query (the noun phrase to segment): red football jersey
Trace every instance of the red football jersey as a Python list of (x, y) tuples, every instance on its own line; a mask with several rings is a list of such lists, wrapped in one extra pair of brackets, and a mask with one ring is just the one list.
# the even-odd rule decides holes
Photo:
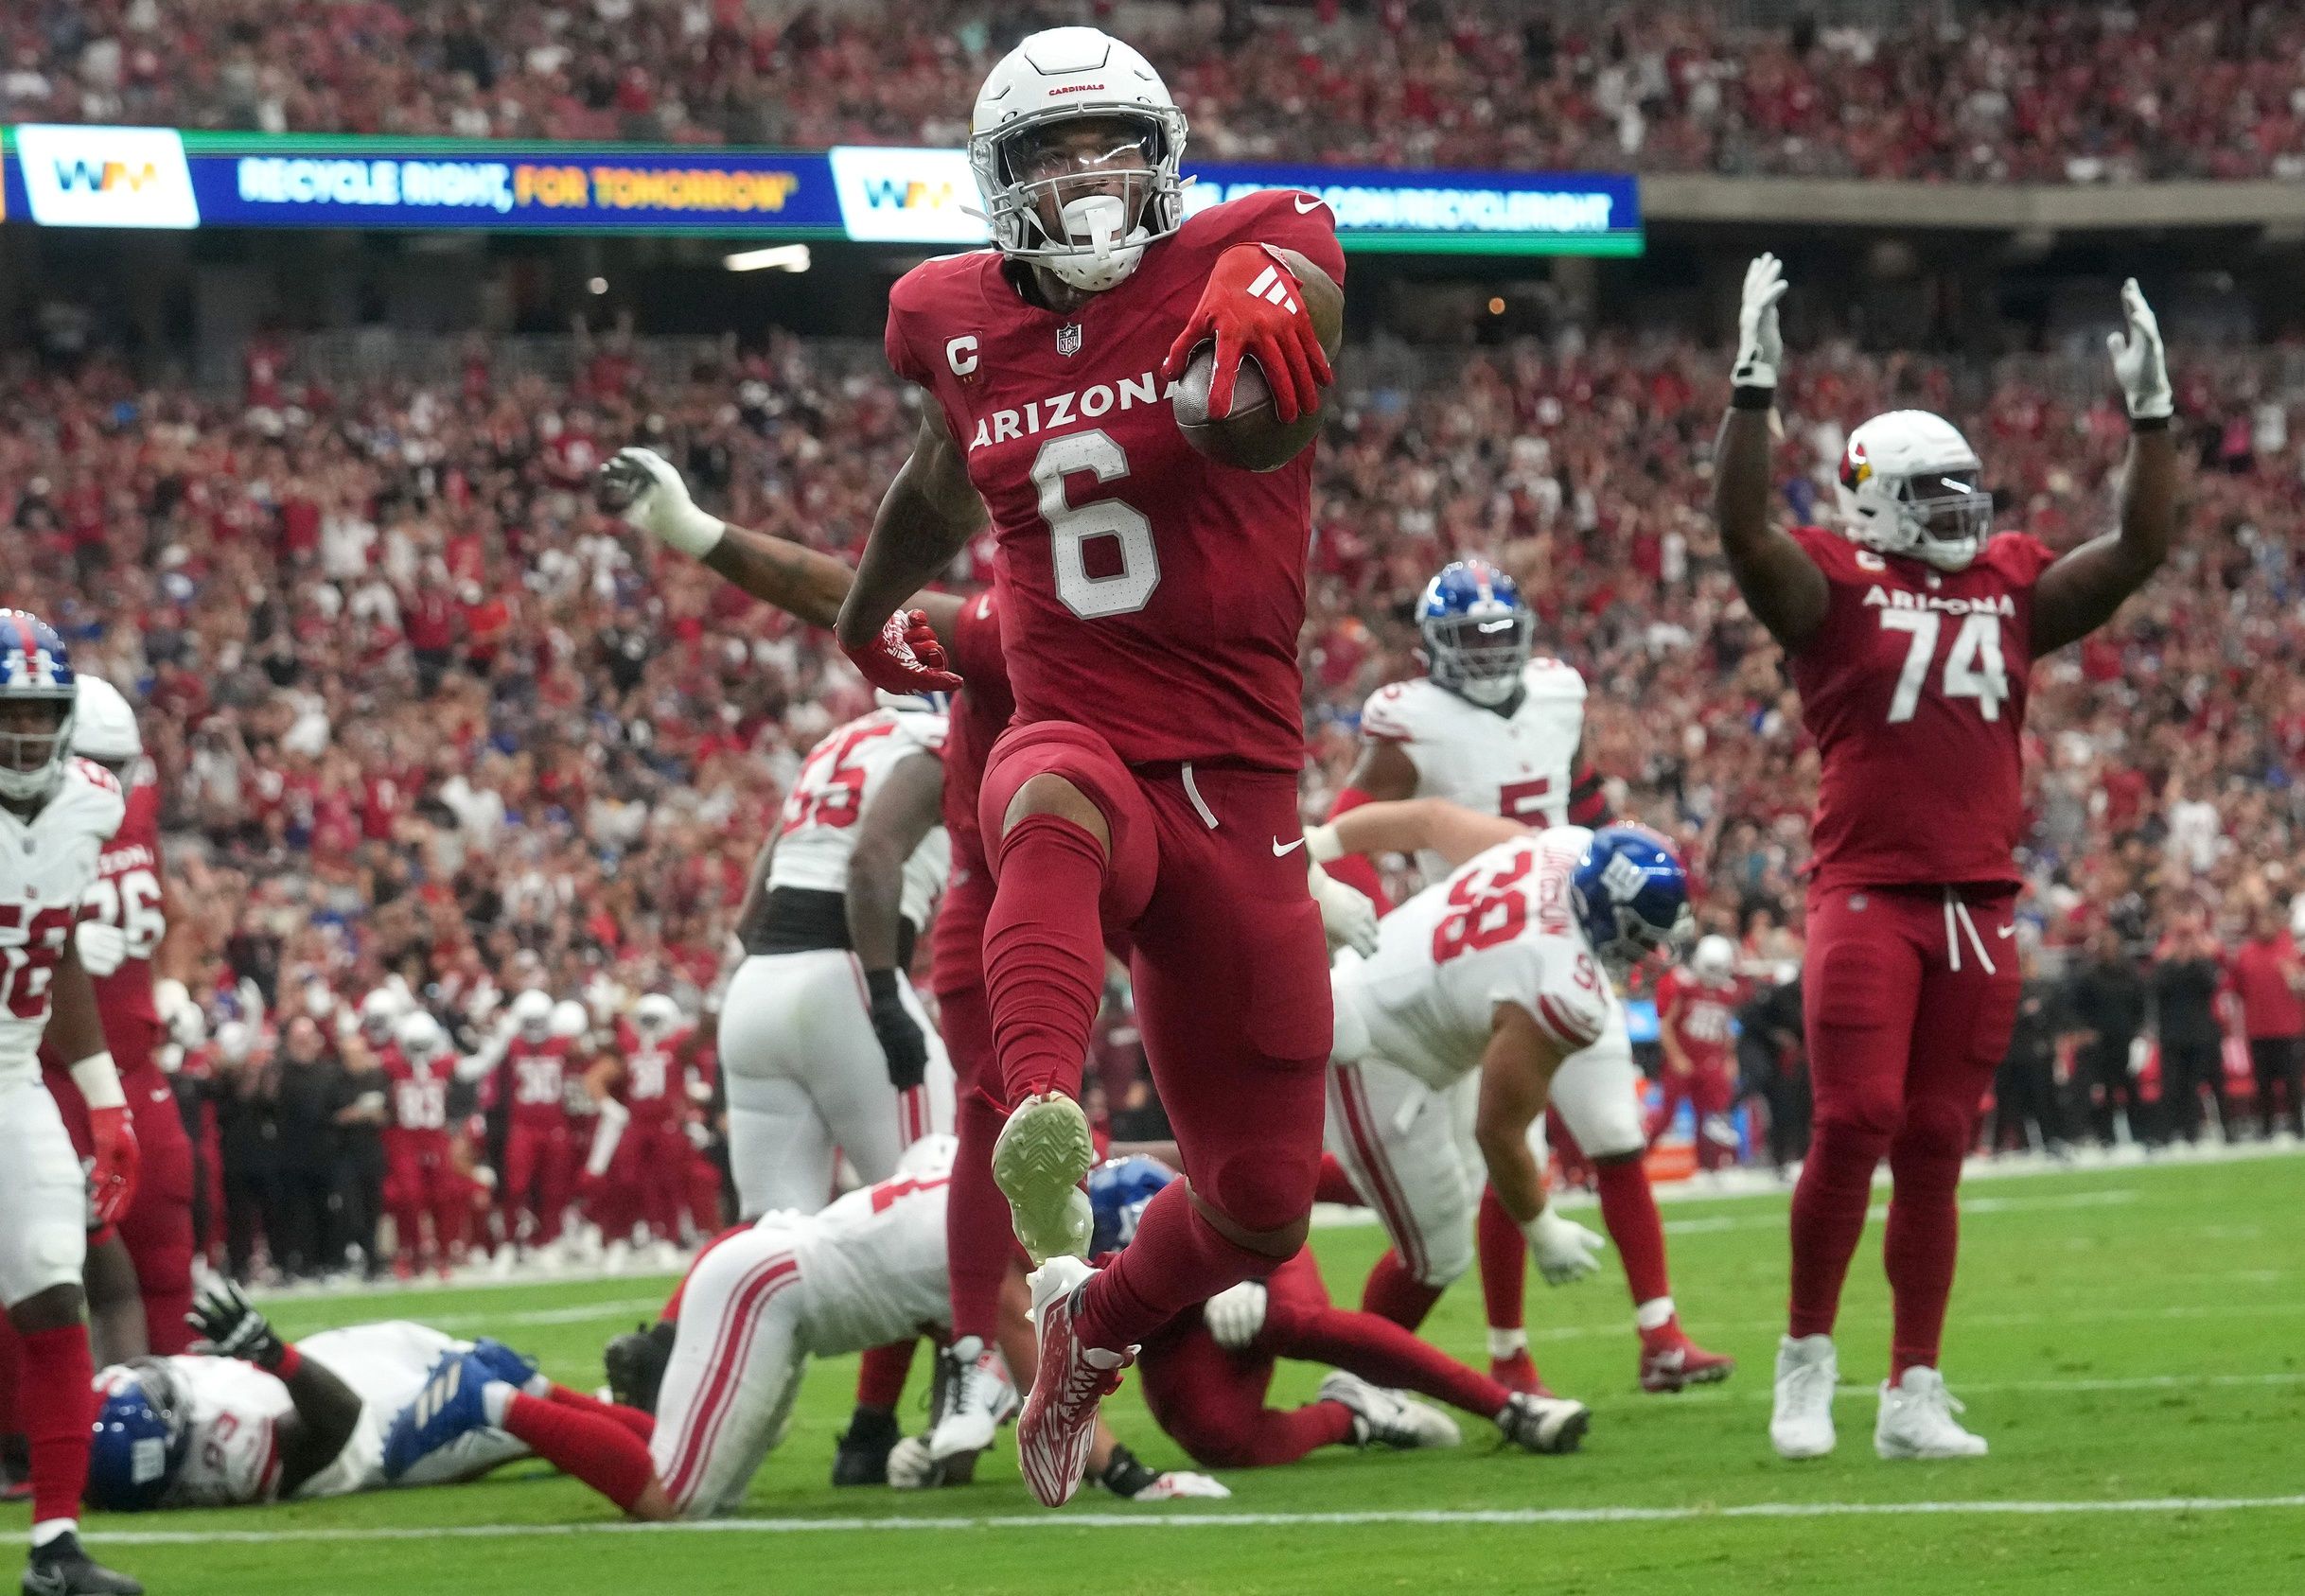
[(1826, 619), (1818, 635), (1789, 661), (1806, 729), (1818, 745), (1822, 766), (1812, 834), (1817, 884), (1821, 887), (2017, 882), (2013, 857), (2022, 825), (2021, 737), (2032, 659), (2031, 609), (2035, 582), (2055, 555), (2040, 541), (2020, 533), (1996, 535), (1969, 569), (1953, 572), (1860, 548), (1833, 531), (1800, 527), (1792, 533), (1826, 577), (1831, 594)]
[(1682, 970), (1667, 971), (1658, 982), (1655, 998), (1658, 1015), (1695, 1068), (1716, 1069), (1726, 1067), (1732, 1051), (1733, 1012), (1740, 994), (1734, 982), (1722, 986), (1707, 985)]
[(378, 1066), (389, 1084), (393, 1121), (390, 1130), (404, 1132), (445, 1132), (448, 1124), (447, 1100), (456, 1063), (453, 1054), (443, 1053), (420, 1067), (412, 1062), (396, 1044), (388, 1044), (378, 1052)]
[(572, 1049), (567, 1038), (554, 1038), (537, 1044), (516, 1036), (509, 1044), (500, 1068), (508, 1096), (510, 1123), (549, 1129), (567, 1122), (567, 1067)]
[(1304, 763), (1298, 651), (1310, 533), (1311, 451), (1268, 474), (1223, 466), (1193, 451), (1176, 427), (1160, 369), (1224, 248), (1257, 241), (1294, 249), (1341, 283), (1345, 267), (1328, 207), (1305, 194), (1272, 190), (1208, 208), (1148, 249), (1133, 276), (1064, 314), (1043, 309), (1021, 297), (994, 250), (934, 259), (909, 272), (891, 289), (886, 344), (893, 369), (935, 396), (990, 512), (998, 550), (995, 588), (1018, 721), (1068, 720), (1102, 732), (1125, 763), (1221, 760), (1294, 773)]
[(659, 1121), (677, 1118), (685, 1109), (686, 1097), (680, 1057), (690, 1034), (685, 1027), (676, 1029), (656, 1044), (646, 1044), (630, 1023), (619, 1020), (616, 1032), (618, 1051), (622, 1061), (622, 1077), (617, 1095), (637, 1119)]
[(99, 857), (97, 878), (84, 900), (85, 916), (121, 929), (127, 939), (127, 956), (114, 972), (93, 982), (106, 1042), (122, 1072), (152, 1066), (164, 1034), (155, 1005), (152, 958), (166, 930), (158, 816), (160, 789), (149, 773), (127, 792), (123, 822)]

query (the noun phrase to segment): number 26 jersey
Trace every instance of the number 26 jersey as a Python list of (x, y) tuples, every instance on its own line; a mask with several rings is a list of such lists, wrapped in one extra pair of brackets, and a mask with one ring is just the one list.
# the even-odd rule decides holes
[(1554, 827), (1490, 848), (1408, 900), (1381, 921), (1379, 949), (1363, 963), (1339, 965), (1333, 983), (1338, 1005), (1338, 1057), (1375, 1055), (1443, 1091), (1478, 1068), (1490, 1035), (1497, 1004), (1517, 1003), (1565, 1055), (1591, 1046), (1607, 1029), (1619, 1003), (1574, 919), (1569, 891), (1571, 874), (1593, 834), (1582, 827)]
[(1825, 576), (1830, 595), (1826, 618), (1817, 636), (1788, 660), (1806, 729), (1818, 745), (1821, 765), (1812, 836), (1817, 887), (2013, 883), (2020, 879), (2012, 857), (2022, 829), (2022, 733), (2032, 659), (2032, 607), (2035, 584), (2056, 555), (2030, 535), (1998, 534), (1965, 570), (1942, 572), (1919, 561), (1867, 551), (1829, 529), (1797, 528), (1791, 533)]

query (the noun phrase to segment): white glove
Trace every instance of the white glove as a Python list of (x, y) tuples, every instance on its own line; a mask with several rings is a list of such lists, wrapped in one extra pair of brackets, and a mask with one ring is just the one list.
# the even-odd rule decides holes
[(943, 1469), (931, 1456), (925, 1437), (906, 1437), (901, 1438), (888, 1456), (887, 1480), (891, 1488), (899, 1490), (915, 1490), (934, 1488), (944, 1483)]
[(1210, 1298), (1204, 1306), (1204, 1320), (1213, 1339), (1224, 1349), (1236, 1351), (1248, 1347), (1261, 1331), (1267, 1314), (1268, 1293), (1266, 1286), (1260, 1281), (1247, 1281), (1235, 1285)]
[(81, 920), (77, 926), (75, 936), (79, 963), (92, 977), (108, 977), (119, 969), (127, 956), (127, 937), (122, 929), (97, 920)]
[(685, 554), (701, 559), (725, 536), (726, 523), (697, 509), (678, 470), (653, 450), (638, 446), (620, 448), (607, 468), (633, 495), (621, 512), (624, 520)]
[(1378, 917), (1373, 903), (1361, 891), (1329, 876), (1308, 853), (1310, 889), (1320, 910), (1324, 929), (1330, 952), (1347, 946), (1365, 958), (1375, 953), (1379, 938)]
[(1598, 1254), (1607, 1244), (1603, 1236), (1574, 1221), (1562, 1218), (1548, 1205), (1523, 1229), (1536, 1261), (1548, 1285), (1558, 1286), (1577, 1281), (1598, 1271)]
[(2134, 278), (2126, 279), (2120, 293), (2124, 329), (2107, 336), (2107, 347), (2132, 420), (2168, 419), (2173, 414), (2173, 395), (2167, 369), (2165, 349), (2155, 317)]
[(1744, 281), (1738, 319), (1739, 342), (1732, 379), (1734, 386), (1775, 389), (1784, 352), (1777, 307), (1787, 289), (1779, 260), (1771, 254), (1763, 254), (1750, 264)]
[(1149, 1485), (1129, 1500), (1137, 1502), (1154, 1502), (1186, 1499), (1223, 1500), (1232, 1496), (1229, 1488), (1207, 1475), (1181, 1470), (1163, 1473)]

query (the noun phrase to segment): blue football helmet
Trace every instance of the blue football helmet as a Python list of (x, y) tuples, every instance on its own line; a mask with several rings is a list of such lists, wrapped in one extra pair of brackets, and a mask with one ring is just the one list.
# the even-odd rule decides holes
[(142, 1511), (159, 1508), (188, 1450), (190, 1437), (184, 1400), (173, 1373), (159, 1359), (139, 1359), (104, 1372), (97, 1384), (102, 1397), (93, 1428), (92, 1447), (83, 1497), (87, 1504), (105, 1511)]
[(1491, 708), (1507, 703), (1521, 689), (1524, 669), (1533, 652), (1535, 617), (1511, 576), (1486, 561), (1474, 559), (1451, 563), (1429, 582), (1418, 605), (1418, 621), (1429, 675), (1435, 684), (1472, 702)]
[(1694, 930), (1685, 868), (1669, 843), (1657, 833), (1638, 825), (1618, 824), (1596, 831), (1571, 875), (1571, 893), (1575, 915), (1595, 954), (1613, 971), (1623, 973), (1684, 942)]
[(1094, 1220), (1089, 1254), (1093, 1259), (1118, 1251), (1129, 1243), (1145, 1208), (1159, 1191), (1179, 1178), (1177, 1172), (1159, 1161), (1142, 1154), (1103, 1162), (1091, 1170), (1086, 1184)]
[(945, 692), (924, 692), (912, 693), (899, 693), (879, 688), (874, 694), (877, 706), (901, 712), (925, 712), (947, 716), (951, 711), (953, 694)]
[(0, 799), (27, 804), (43, 802), (58, 788), (68, 759), (77, 701), (77, 685), (65, 642), (50, 625), (26, 610), (0, 609), (0, 710), (7, 714), (0, 722)]

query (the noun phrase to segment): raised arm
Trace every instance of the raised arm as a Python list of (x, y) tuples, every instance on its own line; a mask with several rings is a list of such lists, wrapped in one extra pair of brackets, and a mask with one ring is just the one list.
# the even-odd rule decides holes
[(1445, 799), (1422, 798), (1363, 804), (1307, 833), (1309, 851), (1319, 863), (1349, 853), (1434, 851), (1453, 867), (1499, 844), (1527, 835), (1530, 830), (1519, 822), (1473, 811)]
[(185, 1317), (203, 1348), (217, 1355), (249, 1362), (277, 1377), (287, 1389), (293, 1411), (276, 1422), (275, 1434), (282, 1466), (276, 1496), (284, 1501), (337, 1459), (360, 1424), (363, 1402), (338, 1376), (317, 1361), (306, 1359), (297, 1347), (285, 1342), (233, 1282), (221, 1280), (205, 1289)]
[(1746, 275), (1739, 316), (1739, 342), (1731, 404), (1717, 438), (1715, 457), (1714, 509), (1727, 562), (1749, 608), (1787, 652), (1797, 652), (1811, 640), (1827, 614), (1830, 593), (1822, 573), (1797, 542), (1771, 520), (1771, 419), (1783, 348), (1777, 306), (1786, 289), (1779, 262), (1766, 253), (1751, 263)]
[(2171, 427), (2173, 400), (2158, 323), (2133, 278), (2120, 290), (2124, 327), (2107, 341), (2131, 419), (2132, 439), (2121, 481), (2120, 528), (2067, 552), (2040, 575), (2034, 591), (2032, 649), (2036, 657), (2065, 646), (2103, 625), (2164, 563), (2176, 525), (2177, 451)]

